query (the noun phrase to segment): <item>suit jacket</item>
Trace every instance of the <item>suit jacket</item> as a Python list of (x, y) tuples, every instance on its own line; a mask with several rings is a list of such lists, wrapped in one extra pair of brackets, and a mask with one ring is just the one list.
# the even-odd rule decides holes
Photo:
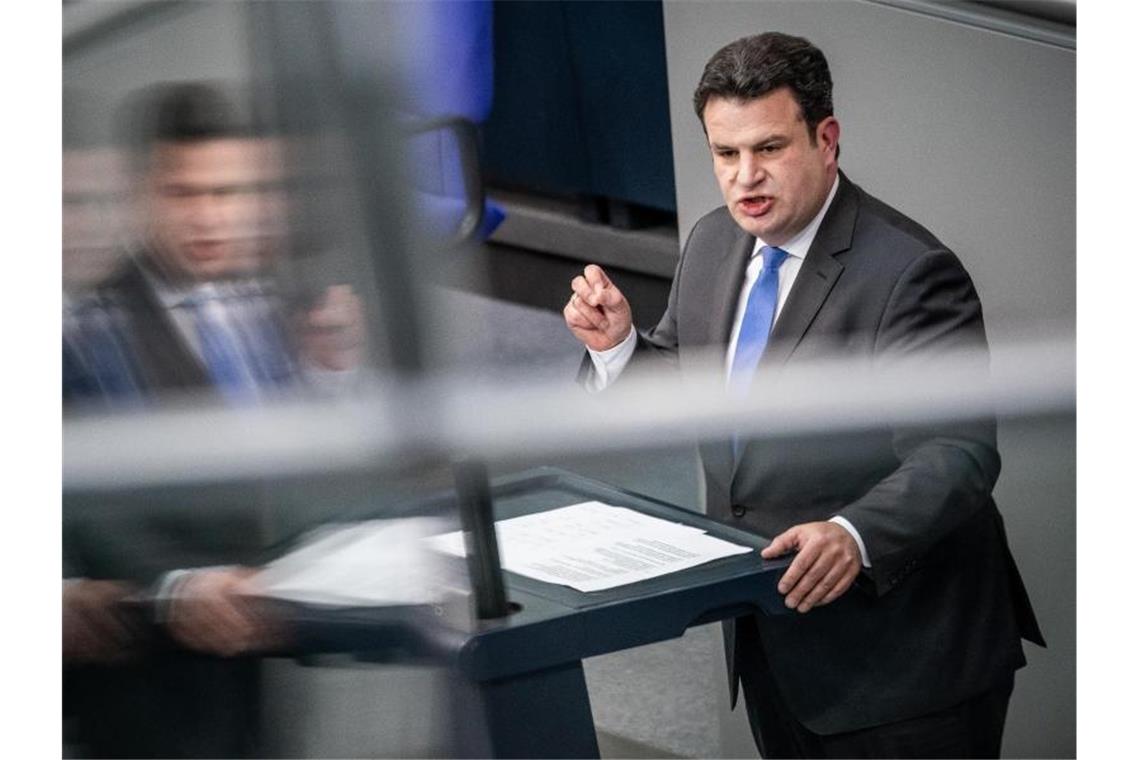
[[(750, 441), (735, 464), (729, 442), (700, 443), (709, 515), (771, 537), (796, 524), (842, 515), (861, 533), (872, 565), (861, 584), (833, 603), (810, 612), (757, 620), (760, 641), (737, 640), (732, 623), (725, 626), (733, 704), (738, 687), (737, 647), (761, 646), (780, 694), (798, 720), (815, 733), (830, 734), (906, 719), (947, 707), (987, 689), (1025, 663), (1020, 638), (1044, 643), (1006, 541), (1002, 520), (990, 495), (1000, 469), (992, 417), (918, 430), (880, 429), (810, 441)], [(954, 349), (987, 347), (981, 308), (974, 286), (958, 259), (927, 230), (861, 190), (840, 173), (839, 187), (773, 329), (757, 372), (777, 372), (784, 366), (837, 355), (857, 361), (938, 354)], [(754, 241), (721, 206), (697, 221), (684, 248), (664, 316), (655, 328), (638, 336), (637, 364), (655, 355), (685, 366), (707, 357), (709, 346), (726, 350), (737, 299)]]
[[(219, 659), (174, 649), (161, 628), (148, 628), (150, 652), (136, 661), (111, 667), (70, 667), (65, 673), (64, 694), (77, 723), (77, 738), (87, 755), (98, 757), (235, 757), (256, 754), (258, 737), (259, 673), (256, 659)], [(170, 570), (225, 564), (254, 564), (262, 558), (266, 539), (262, 511), (267, 500), (260, 484), (253, 483), (66, 496), (62, 520), (65, 574), (130, 582), (142, 588), (151, 587)], [(130, 260), (73, 313), (73, 328), (64, 341), (63, 392), (65, 401), (135, 403), (169, 391), (212, 391), (207, 370), (179, 333), (137, 263)]]
[[(94, 295), (73, 321), (77, 327), (64, 342), (64, 400), (133, 400), (130, 396), (145, 398), (168, 392), (210, 392), (214, 389), (207, 369), (179, 331), (138, 263), (145, 253), (132, 258), (97, 289)], [(283, 347), (289, 354), (286, 361), (293, 362), (295, 358), (279, 325), (278, 329)]]

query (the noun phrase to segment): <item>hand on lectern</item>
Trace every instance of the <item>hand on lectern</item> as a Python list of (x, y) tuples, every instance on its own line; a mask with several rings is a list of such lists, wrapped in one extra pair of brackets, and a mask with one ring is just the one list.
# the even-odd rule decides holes
[(768, 560), (796, 550), (796, 557), (779, 582), (778, 591), (785, 596), (786, 605), (804, 614), (814, 607), (828, 604), (838, 598), (850, 588), (862, 566), (858, 545), (849, 532), (835, 522), (813, 522), (794, 526), (774, 538), (770, 545), (761, 551), (761, 556)]

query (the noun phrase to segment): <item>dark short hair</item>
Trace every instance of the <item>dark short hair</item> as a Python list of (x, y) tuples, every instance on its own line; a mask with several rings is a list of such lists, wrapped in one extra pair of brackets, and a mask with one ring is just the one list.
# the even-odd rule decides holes
[(253, 137), (252, 124), (240, 112), (219, 86), (203, 82), (182, 83), (161, 83), (147, 87), (128, 98), (121, 115), (121, 133), (125, 144), (130, 147), (133, 158), (132, 164), (137, 171), (148, 167), (152, 149), (159, 143), (193, 143), (216, 139)]
[(789, 88), (799, 105), (811, 139), (815, 141), (815, 129), (821, 121), (833, 115), (832, 82), (828, 64), (822, 52), (806, 39), (776, 32), (767, 33), (741, 38), (720, 49), (707, 62), (693, 97), (694, 109), (703, 126), (703, 114), (709, 99), (715, 97), (745, 101), (755, 99), (784, 87)]

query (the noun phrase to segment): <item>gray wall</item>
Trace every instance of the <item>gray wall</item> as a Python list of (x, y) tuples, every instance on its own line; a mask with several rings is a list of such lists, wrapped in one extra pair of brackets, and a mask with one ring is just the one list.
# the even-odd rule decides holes
[[(842, 129), (842, 168), (858, 185), (926, 225), (962, 258), (982, 296), (996, 364), (1015, 341), (1035, 337), (1073, 337), (1075, 318), (1075, 49), (878, 3), (850, 0), (843, 2), (666, 2), (664, 7), (675, 169), (681, 240), (701, 215), (721, 204), (702, 131), (689, 102), (707, 58), (722, 45), (745, 35), (772, 29), (808, 37), (827, 54), (835, 83), (835, 107)], [(1030, 666), (1020, 672), (1007, 727), (1005, 754), (1012, 757), (1062, 757), (1075, 755), (1075, 443), (1068, 422), (1043, 434), (1042, 425), (1003, 423), (999, 440), (1005, 464), (996, 494), (1009, 528), (1010, 538), (1050, 645), (1046, 651), (1027, 644)], [(723, 756), (755, 755), (738, 717), (723, 712)]]
[(185, 3), (151, 4), (132, 2), (112, 2), (66, 7), (64, 16), (65, 48), (63, 72), (65, 86), (86, 90), (101, 104), (98, 128), (108, 128), (123, 97), (136, 89), (156, 82), (205, 79), (236, 83), (244, 81), (250, 70), (249, 50), (245, 9), (238, 3)]

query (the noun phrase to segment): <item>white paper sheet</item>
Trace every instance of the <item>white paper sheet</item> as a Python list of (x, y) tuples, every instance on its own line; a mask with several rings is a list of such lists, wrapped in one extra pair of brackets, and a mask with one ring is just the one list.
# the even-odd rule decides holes
[[(608, 589), (690, 568), (720, 558), (754, 551), (751, 547), (737, 545), (708, 535), (700, 529), (643, 514), (629, 509), (592, 501), (496, 522), (501, 564), (506, 570), (542, 581), (566, 585), (586, 592)], [(429, 544), (438, 550), (456, 556), (465, 556), (462, 533), (456, 532), (428, 539)]]
[(446, 595), (444, 563), (422, 541), (446, 525), (437, 518), (413, 518), (376, 520), (326, 527), (311, 533), (298, 549), (268, 564), (254, 579), (263, 596), (311, 603), (344, 606), (386, 606), (427, 604), (440, 601)]

